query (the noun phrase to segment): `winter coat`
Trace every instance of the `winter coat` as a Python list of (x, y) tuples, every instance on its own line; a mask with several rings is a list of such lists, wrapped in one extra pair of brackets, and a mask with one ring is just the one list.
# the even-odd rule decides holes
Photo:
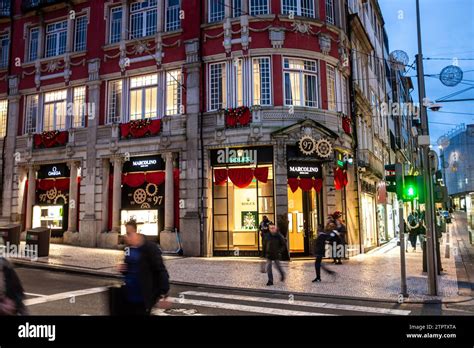
[(16, 309), (16, 315), (26, 315), (27, 313), (26, 307), (25, 307), (23, 302), (25, 298), (24, 291), (20, 280), (17, 274), (10, 263), (4, 258), (0, 257), (0, 302), (2, 297), (4, 297), (14, 302)]
[(331, 244), (336, 243), (334, 244), (339, 245), (341, 241), (340, 237), (334, 232), (319, 232), (315, 242), (314, 247), (315, 248), (314, 253), (316, 257), (325, 257), (326, 255), (326, 244)]
[(279, 233), (269, 233), (266, 240), (265, 247), (265, 255), (267, 259), (274, 260), (280, 260), (282, 257), (282, 253), (285, 251), (286, 247), (286, 241), (284, 237)]
[[(169, 276), (163, 261), (162, 253), (157, 244), (146, 240), (143, 245), (139, 247), (140, 252), (140, 256), (138, 270), (138, 276), (143, 299), (146, 309), (149, 310), (153, 307), (161, 295), (166, 295), (169, 291)], [(124, 273), (126, 276), (126, 271)]]

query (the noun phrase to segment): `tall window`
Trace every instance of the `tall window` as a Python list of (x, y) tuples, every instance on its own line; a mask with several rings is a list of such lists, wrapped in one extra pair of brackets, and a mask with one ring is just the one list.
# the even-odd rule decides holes
[(80, 86), (82, 87), (77, 87), (73, 89), (73, 115), (71, 124), (73, 128), (80, 128), (86, 126), (86, 115), (87, 111), (86, 98), (86, 90), (85, 86)]
[(4, 138), (6, 135), (7, 120), (8, 112), (8, 100), (1, 100), (0, 103), (0, 138)]
[(244, 84), (243, 79), (244, 81), (243, 66), (243, 59), (237, 59), (234, 64), (235, 64), (236, 86), (236, 105), (237, 107), (245, 105), (244, 104)]
[(26, 102), (26, 106), (25, 129), (25, 133), (34, 133), (38, 131), (39, 115), (38, 109), (39, 103), (39, 95), (31, 95), (27, 97)]
[(266, 57), (262, 58), (253, 58), (253, 105), (271, 105), (271, 79), (270, 58)]
[(180, 0), (166, 0), (167, 2), (166, 13), (166, 31), (172, 31), (177, 30), (181, 27), (180, 12)]
[(157, 0), (141, 0), (135, 2), (131, 4), (130, 9), (130, 37), (131, 39), (143, 37), (152, 35), (156, 33), (157, 29)]
[(111, 9), (110, 14), (110, 26), (109, 39), (109, 43), (115, 43), (120, 41), (121, 39), (122, 21), (122, 11), (123, 11), (122, 7), (115, 7)]
[(181, 70), (173, 70), (166, 73), (166, 115), (175, 115), (181, 113), (181, 104), (182, 106), (181, 97)]
[(151, 74), (137, 77), (130, 78), (130, 120), (133, 120), (158, 117), (158, 94), (157, 96), (158, 88), (158, 74)]
[(226, 79), (226, 68), (225, 63), (219, 63), (215, 64), (211, 64), (209, 67), (209, 92), (209, 110), (217, 110), (226, 107), (227, 96), (226, 87), (227, 80)]
[(328, 110), (332, 111), (336, 111), (337, 106), (336, 85), (336, 71), (334, 67), (329, 65), (327, 65), (327, 88)]
[(8, 66), (9, 50), (9, 35), (1, 35), (0, 38), (0, 68), (5, 68)]
[(250, 2), (250, 15), (261, 15), (268, 14), (269, 12), (269, 0), (249, 0)]
[(239, 17), (243, 14), (242, 11), (242, 1), (248, 1), (246, 0), (232, 0), (232, 16), (235, 17)]
[(349, 100), (347, 97), (347, 78), (343, 76), (341, 78), (341, 90), (342, 108), (342, 112), (344, 115), (348, 115), (348, 112)]
[(122, 80), (116, 80), (109, 82), (108, 90), (108, 123), (118, 123), (123, 121), (122, 118)]
[(39, 29), (40, 28), (36, 27), (35, 28), (31, 28), (29, 34), (28, 55), (28, 61), (33, 61), (37, 59), (38, 59), (38, 55), (39, 35)]
[(88, 21), (87, 16), (81, 16), (76, 19), (75, 32), (74, 51), (83, 51), (86, 49), (87, 33), (87, 23)]
[(314, 0), (283, 0), (283, 14), (292, 14), (300, 16), (311, 17), (315, 17), (314, 4)]
[(209, 23), (221, 21), (224, 19), (225, 13), (225, 4), (223, 0), (208, 0), (208, 7)]
[(64, 54), (66, 50), (67, 32), (67, 21), (63, 21), (59, 22), (53, 23), (46, 26), (46, 57), (51, 57), (59, 55)]
[(329, 23), (334, 25), (335, 23), (335, 17), (334, 0), (325, 0), (326, 17), (326, 21)]
[(45, 93), (44, 98), (43, 129), (44, 131), (61, 130), (65, 130), (67, 126), (66, 120), (67, 96), (67, 90), (60, 90), (57, 91)]
[(312, 107), (318, 107), (318, 94), (317, 71), (317, 66), (315, 61), (290, 58), (284, 58), (285, 105), (303, 106)]

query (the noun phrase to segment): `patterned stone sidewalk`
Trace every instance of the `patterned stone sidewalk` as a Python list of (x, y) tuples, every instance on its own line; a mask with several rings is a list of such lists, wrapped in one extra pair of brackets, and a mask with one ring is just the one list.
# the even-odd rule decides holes
[[(358, 255), (340, 265), (327, 265), (338, 273), (334, 276), (323, 274), (323, 283), (311, 283), (315, 276), (313, 260), (296, 260), (282, 263), (288, 277), (284, 283), (276, 281), (274, 286), (270, 288), (266, 286), (266, 274), (260, 272), (260, 260), (255, 258), (248, 259), (226, 258), (186, 258), (174, 256), (165, 256), (165, 261), (172, 281), (240, 288), (274, 290), (299, 293), (379, 299), (396, 301), (400, 290), (400, 264), (399, 260), (400, 248), (393, 242), (374, 252)], [(123, 259), (123, 252), (118, 250), (89, 249), (56, 244), (51, 244), (50, 257), (40, 258), (35, 262), (45, 265), (64, 267), (104, 274), (116, 274), (115, 265)], [(452, 300), (458, 297), (458, 289), (455, 264), (455, 252), (450, 252), (449, 258), (445, 258), (445, 244), (441, 246), (442, 254), (442, 262), (444, 270), (439, 278), (439, 296), (435, 297), (427, 296), (427, 276), (422, 271), (422, 251), (406, 253), (409, 301), (422, 301), (436, 299)]]

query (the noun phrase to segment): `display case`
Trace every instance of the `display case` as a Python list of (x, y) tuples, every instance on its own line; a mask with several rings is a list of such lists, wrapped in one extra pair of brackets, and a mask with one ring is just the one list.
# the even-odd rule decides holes
[(137, 229), (138, 233), (148, 236), (158, 236), (159, 225), (158, 222), (158, 210), (121, 210), (121, 234), (125, 236), (126, 230), (125, 225), (127, 221), (135, 220), (137, 224)]
[(53, 205), (49, 206), (37, 205), (33, 207), (33, 216), (32, 227), (35, 228), (42, 227), (49, 228), (52, 230), (64, 230), (64, 205)]

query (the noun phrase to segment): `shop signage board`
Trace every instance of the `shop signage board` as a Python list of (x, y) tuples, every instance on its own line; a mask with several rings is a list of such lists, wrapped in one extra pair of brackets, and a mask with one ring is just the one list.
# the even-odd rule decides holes
[(310, 178), (314, 177), (316, 179), (322, 179), (322, 168), (321, 163), (317, 162), (305, 161), (288, 161), (288, 177), (293, 178), (299, 177), (302, 178)]
[(142, 209), (157, 209), (164, 206), (164, 185), (157, 185), (150, 183), (145, 183), (138, 187), (130, 187), (126, 185), (123, 185), (122, 190), (122, 209), (126, 210), (129, 209), (137, 210)]
[(161, 156), (156, 155), (154, 156), (150, 156), (136, 157), (130, 158), (130, 160), (125, 162), (123, 166), (123, 172), (129, 172), (127, 173), (136, 172), (145, 172), (150, 171), (165, 170), (165, 165), (163, 160)]
[(42, 165), (39, 170), (38, 173), (38, 178), (41, 179), (48, 179), (52, 178), (69, 177), (70, 175), (70, 171), (68, 166), (64, 163), (60, 163), (58, 164)]
[(234, 165), (248, 165), (265, 164), (269, 164), (273, 163), (273, 147), (244, 147), (240, 148), (226, 148), (211, 150), (211, 166)]

